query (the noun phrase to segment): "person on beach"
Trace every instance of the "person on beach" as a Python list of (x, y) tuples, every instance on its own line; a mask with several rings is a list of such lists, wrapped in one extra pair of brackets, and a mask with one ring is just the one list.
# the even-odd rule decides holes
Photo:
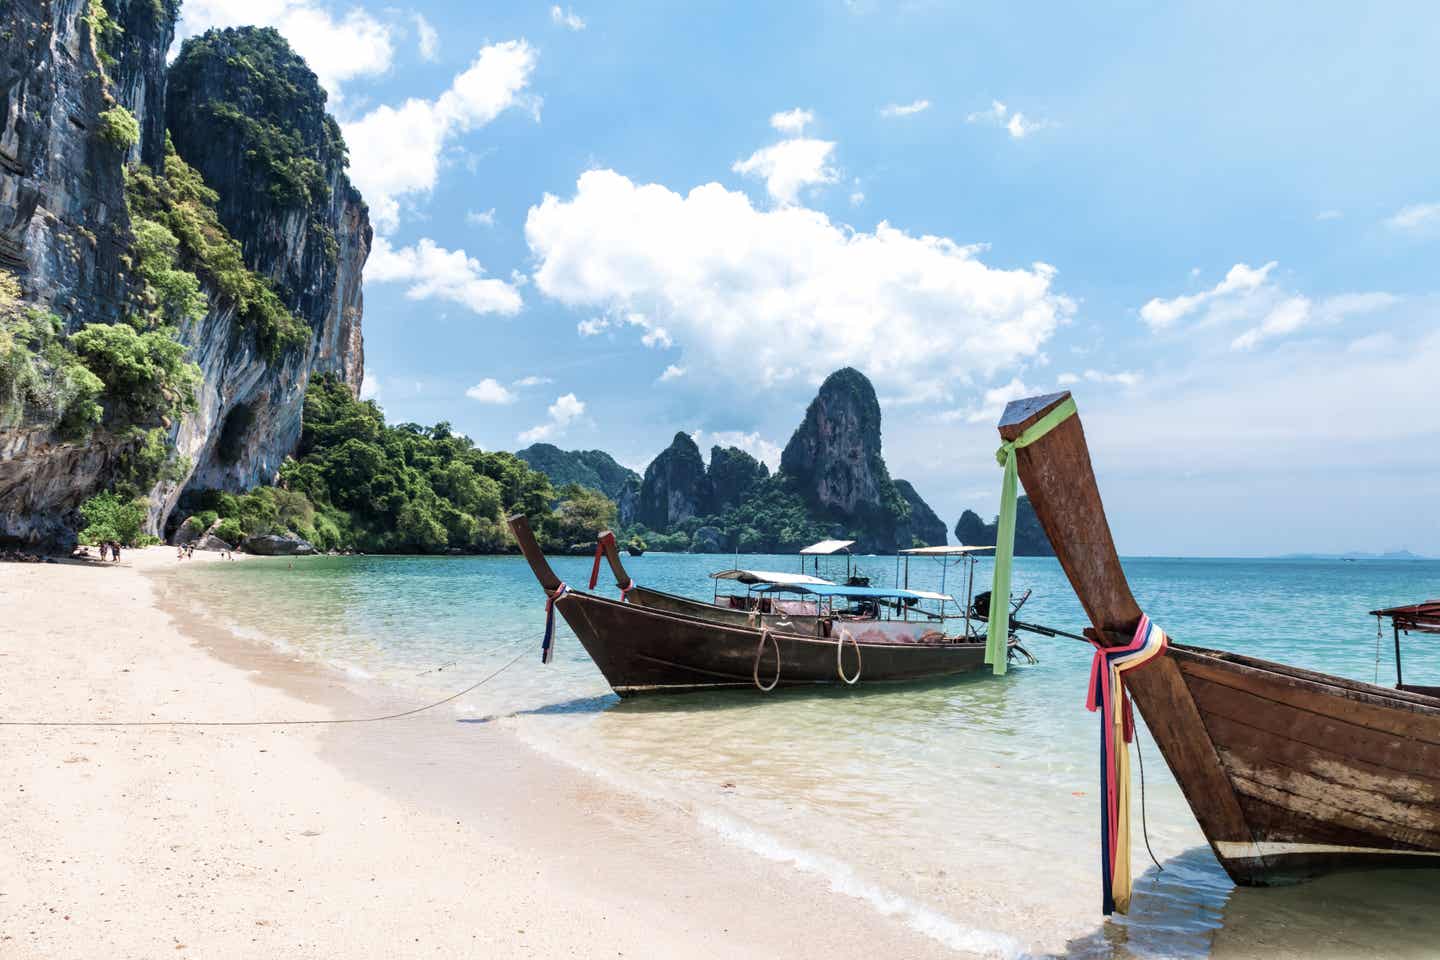
[(99, 550), (100, 560), (103, 562), (107, 560), (108, 544), (104, 541), (99, 542)]
[(117, 541), (113, 541), (111, 544), (111, 553), (113, 562), (119, 562), (120, 558), (120, 550), (121, 544)]

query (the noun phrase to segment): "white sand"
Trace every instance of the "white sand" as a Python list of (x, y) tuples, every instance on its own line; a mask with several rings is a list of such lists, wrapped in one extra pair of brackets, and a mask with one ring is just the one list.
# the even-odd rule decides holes
[[(0, 727), (0, 957), (598, 957), (924, 957), (956, 954), (815, 878), (728, 845), (698, 825), (686, 810), (632, 797), (532, 752), (503, 730), (436, 712), (413, 720), (334, 727), (140, 728)], [(0, 565), (0, 719), (269, 719), (364, 715), (374, 704), (359, 702), (335, 678), (233, 637), (186, 633), (162, 606), (153, 574), (177, 563), (172, 550), (127, 551), (121, 564)]]

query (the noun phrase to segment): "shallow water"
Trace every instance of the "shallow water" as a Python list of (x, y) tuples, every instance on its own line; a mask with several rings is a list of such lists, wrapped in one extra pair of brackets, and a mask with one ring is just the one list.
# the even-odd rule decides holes
[[(707, 825), (736, 843), (813, 875), (858, 898), (857, 908), (889, 912), (964, 953), (1062, 953), (1084, 957), (1435, 956), (1440, 944), (1440, 871), (1352, 875), (1281, 890), (1235, 889), (1216, 864), (1163, 761), (1142, 731), (1148, 840), (1164, 871), (1151, 865), (1137, 829), (1133, 857), (1138, 878), (1131, 916), (1104, 923), (1099, 917), (1097, 719), (1083, 709), (1090, 648), (1072, 640), (1026, 639), (1041, 664), (911, 688), (686, 694), (619, 702), (562, 622), (554, 664), (537, 662), (544, 597), (520, 558), (352, 557), (178, 565), (184, 593), (199, 614), (419, 699), (465, 686), (522, 650), (534, 653), (455, 707), (461, 718), (495, 717), (537, 748), (625, 787), (686, 804)], [(1440, 595), (1440, 562), (1146, 559), (1124, 562), (1138, 600), (1156, 622), (1182, 642), (1243, 652), (1368, 681), (1394, 683), (1394, 656), (1388, 632), (1379, 644), (1368, 609)], [(1024, 558), (1016, 561), (1015, 589), (1034, 589), (1023, 618), (1078, 632), (1084, 617), (1054, 559)], [(637, 582), (708, 600), (711, 571), (733, 565), (734, 557), (649, 554), (626, 562)], [(1415, 637), (1404, 647), (1407, 678), (1440, 680), (1440, 643)], [(910, 586), (939, 589), (940, 565), (928, 560), (911, 563)], [(587, 582), (590, 558), (557, 558), (552, 564), (568, 583)], [(859, 564), (880, 585), (894, 580), (894, 560), (862, 558)], [(745, 566), (794, 570), (794, 557), (746, 557)], [(976, 582), (989, 584), (989, 560), (980, 562)]]

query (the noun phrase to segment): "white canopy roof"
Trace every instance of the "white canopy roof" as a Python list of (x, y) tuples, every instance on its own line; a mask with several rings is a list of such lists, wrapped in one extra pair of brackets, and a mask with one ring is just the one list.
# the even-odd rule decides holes
[(801, 555), (828, 555), (840, 552), (853, 545), (857, 541), (849, 540), (824, 540), (806, 547), (799, 551)]
[(831, 581), (816, 577), (802, 574), (757, 570), (733, 569), (711, 574), (712, 578), (719, 579), (736, 580), (749, 585), (765, 583), (787, 585), (833, 585)]
[(907, 549), (898, 552), (904, 555), (933, 555), (938, 556), (963, 554), (967, 553), (994, 550), (995, 546), (963, 545), (941, 545)]

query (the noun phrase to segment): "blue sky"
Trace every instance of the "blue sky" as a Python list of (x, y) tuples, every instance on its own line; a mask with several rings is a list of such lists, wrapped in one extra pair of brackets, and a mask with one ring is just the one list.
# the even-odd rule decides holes
[(1440, 449), (1435, 421), (1440, 405), (1440, 189), (1437, 185), (1440, 14), (1427, 5), (1060, 4), (823, 2), (780, 4), (581, 3), (358, 5), (312, 0), (186, 0), (181, 33), (250, 21), (278, 25), (325, 82), (378, 230), (364, 289), (367, 386), (393, 420), (448, 421), (489, 449), (513, 449), (540, 438), (567, 448), (602, 448), (639, 470), (680, 428), (775, 460), (823, 375), (846, 362), (870, 374), (883, 401), (886, 459), (951, 525), (965, 506), (993, 513), (999, 489), (993, 423), (1004, 398), (1070, 386), (1078, 397), (1119, 544), (1126, 553), (1224, 555), (1401, 548), (1440, 554)]

